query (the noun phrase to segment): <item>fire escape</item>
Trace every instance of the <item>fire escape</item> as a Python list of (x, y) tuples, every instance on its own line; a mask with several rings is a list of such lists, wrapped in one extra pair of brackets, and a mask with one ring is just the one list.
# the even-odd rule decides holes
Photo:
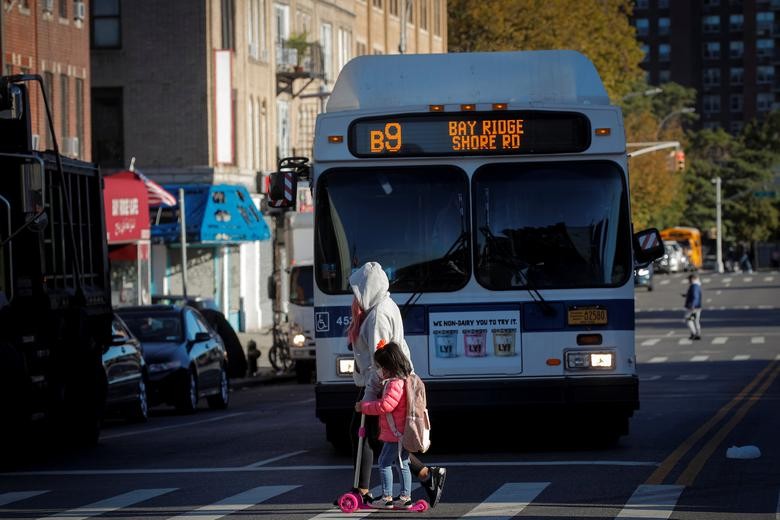
[[(277, 96), (283, 93), (287, 93), (294, 98), (298, 96), (313, 82), (318, 79), (324, 79), (325, 74), (324, 69), (322, 48), (319, 43), (307, 43), (303, 44), (289, 41), (277, 42), (276, 49), (276, 62)], [(304, 84), (296, 90), (294, 86), (295, 80), (305, 80)]]

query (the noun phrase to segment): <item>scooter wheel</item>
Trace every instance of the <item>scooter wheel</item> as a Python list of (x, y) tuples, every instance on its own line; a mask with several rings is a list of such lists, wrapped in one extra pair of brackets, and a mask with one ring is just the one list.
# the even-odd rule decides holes
[(344, 494), (340, 497), (338, 501), (338, 505), (341, 511), (345, 513), (352, 513), (358, 510), (361, 500), (358, 496), (354, 493), (349, 492)]
[(424, 512), (428, 510), (430, 506), (429, 505), (427, 501), (421, 499), (414, 503), (413, 508), (414, 511), (419, 512)]

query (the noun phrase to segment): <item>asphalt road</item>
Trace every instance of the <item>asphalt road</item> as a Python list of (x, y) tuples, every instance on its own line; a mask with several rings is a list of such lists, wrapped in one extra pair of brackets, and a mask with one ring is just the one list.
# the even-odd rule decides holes
[[(631, 421), (631, 433), (612, 449), (577, 448), (578, 431), (564, 432), (572, 441), (569, 446), (529, 445), (495, 442), (500, 437), (515, 438), (512, 428), (494, 430), (426, 455), (426, 462), (447, 466), (449, 474), (441, 505), (421, 516), (433, 518), (599, 518), (780, 519), (780, 297), (780, 274), (765, 272), (748, 275), (704, 275), (703, 340), (691, 342), (682, 320), (682, 296), (686, 286), (683, 275), (656, 275), (654, 291), (637, 290), (637, 350), (642, 408)], [(313, 387), (288, 381), (234, 391), (230, 410), (214, 412), (203, 406), (196, 415), (180, 415), (161, 407), (146, 425), (107, 424), (98, 448), (82, 452), (33, 457), (22, 467), (0, 474), (0, 518), (185, 518), (215, 520), (222, 517), (303, 519), (318, 518), (363, 518), (366, 514), (341, 515), (330, 505), (334, 497), (351, 487), (352, 474), (350, 458), (336, 454), (324, 440), (324, 427), (315, 419)], [(731, 445), (755, 445), (762, 451), (759, 459), (739, 460), (725, 458)], [(371, 518), (389, 518), (403, 513), (375, 511)], [(520, 428), (533, 428), (519, 417)]]

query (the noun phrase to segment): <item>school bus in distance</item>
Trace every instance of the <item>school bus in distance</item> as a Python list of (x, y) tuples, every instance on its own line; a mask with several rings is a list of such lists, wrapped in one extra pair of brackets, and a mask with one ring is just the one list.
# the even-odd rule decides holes
[(703, 259), (701, 234), (699, 229), (691, 227), (675, 227), (665, 229), (661, 231), (661, 236), (663, 240), (671, 240), (680, 243), (683, 247), (686, 254), (689, 258), (691, 265), (696, 269), (701, 269)]

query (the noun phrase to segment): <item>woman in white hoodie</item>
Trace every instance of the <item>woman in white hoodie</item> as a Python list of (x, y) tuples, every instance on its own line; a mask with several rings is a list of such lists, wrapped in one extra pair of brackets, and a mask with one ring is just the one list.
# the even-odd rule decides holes
[[(347, 333), (355, 358), (354, 382), (358, 388), (358, 395), (356, 401), (375, 400), (382, 393), (382, 382), (374, 369), (373, 355), (379, 344), (393, 342), (399, 345), (411, 364), (411, 358), (409, 348), (404, 338), (403, 318), (397, 304), (390, 298), (388, 277), (378, 262), (368, 262), (351, 275), (349, 281), (354, 294), (352, 309), (352, 321)], [(366, 416), (366, 440), (362, 453), (359, 489), (365, 500), (373, 500), (369, 493), (369, 484), (375, 449), (379, 448), (377, 416)], [(440, 498), (446, 475), (446, 468), (425, 466), (414, 454), (410, 454), (410, 465), (413, 473), (417, 475), (428, 495), (431, 506), (435, 507)], [(351, 430), (353, 450), (353, 460), (356, 456), (359, 439), (357, 433), (360, 422), (360, 413), (354, 412), (352, 421)]]

